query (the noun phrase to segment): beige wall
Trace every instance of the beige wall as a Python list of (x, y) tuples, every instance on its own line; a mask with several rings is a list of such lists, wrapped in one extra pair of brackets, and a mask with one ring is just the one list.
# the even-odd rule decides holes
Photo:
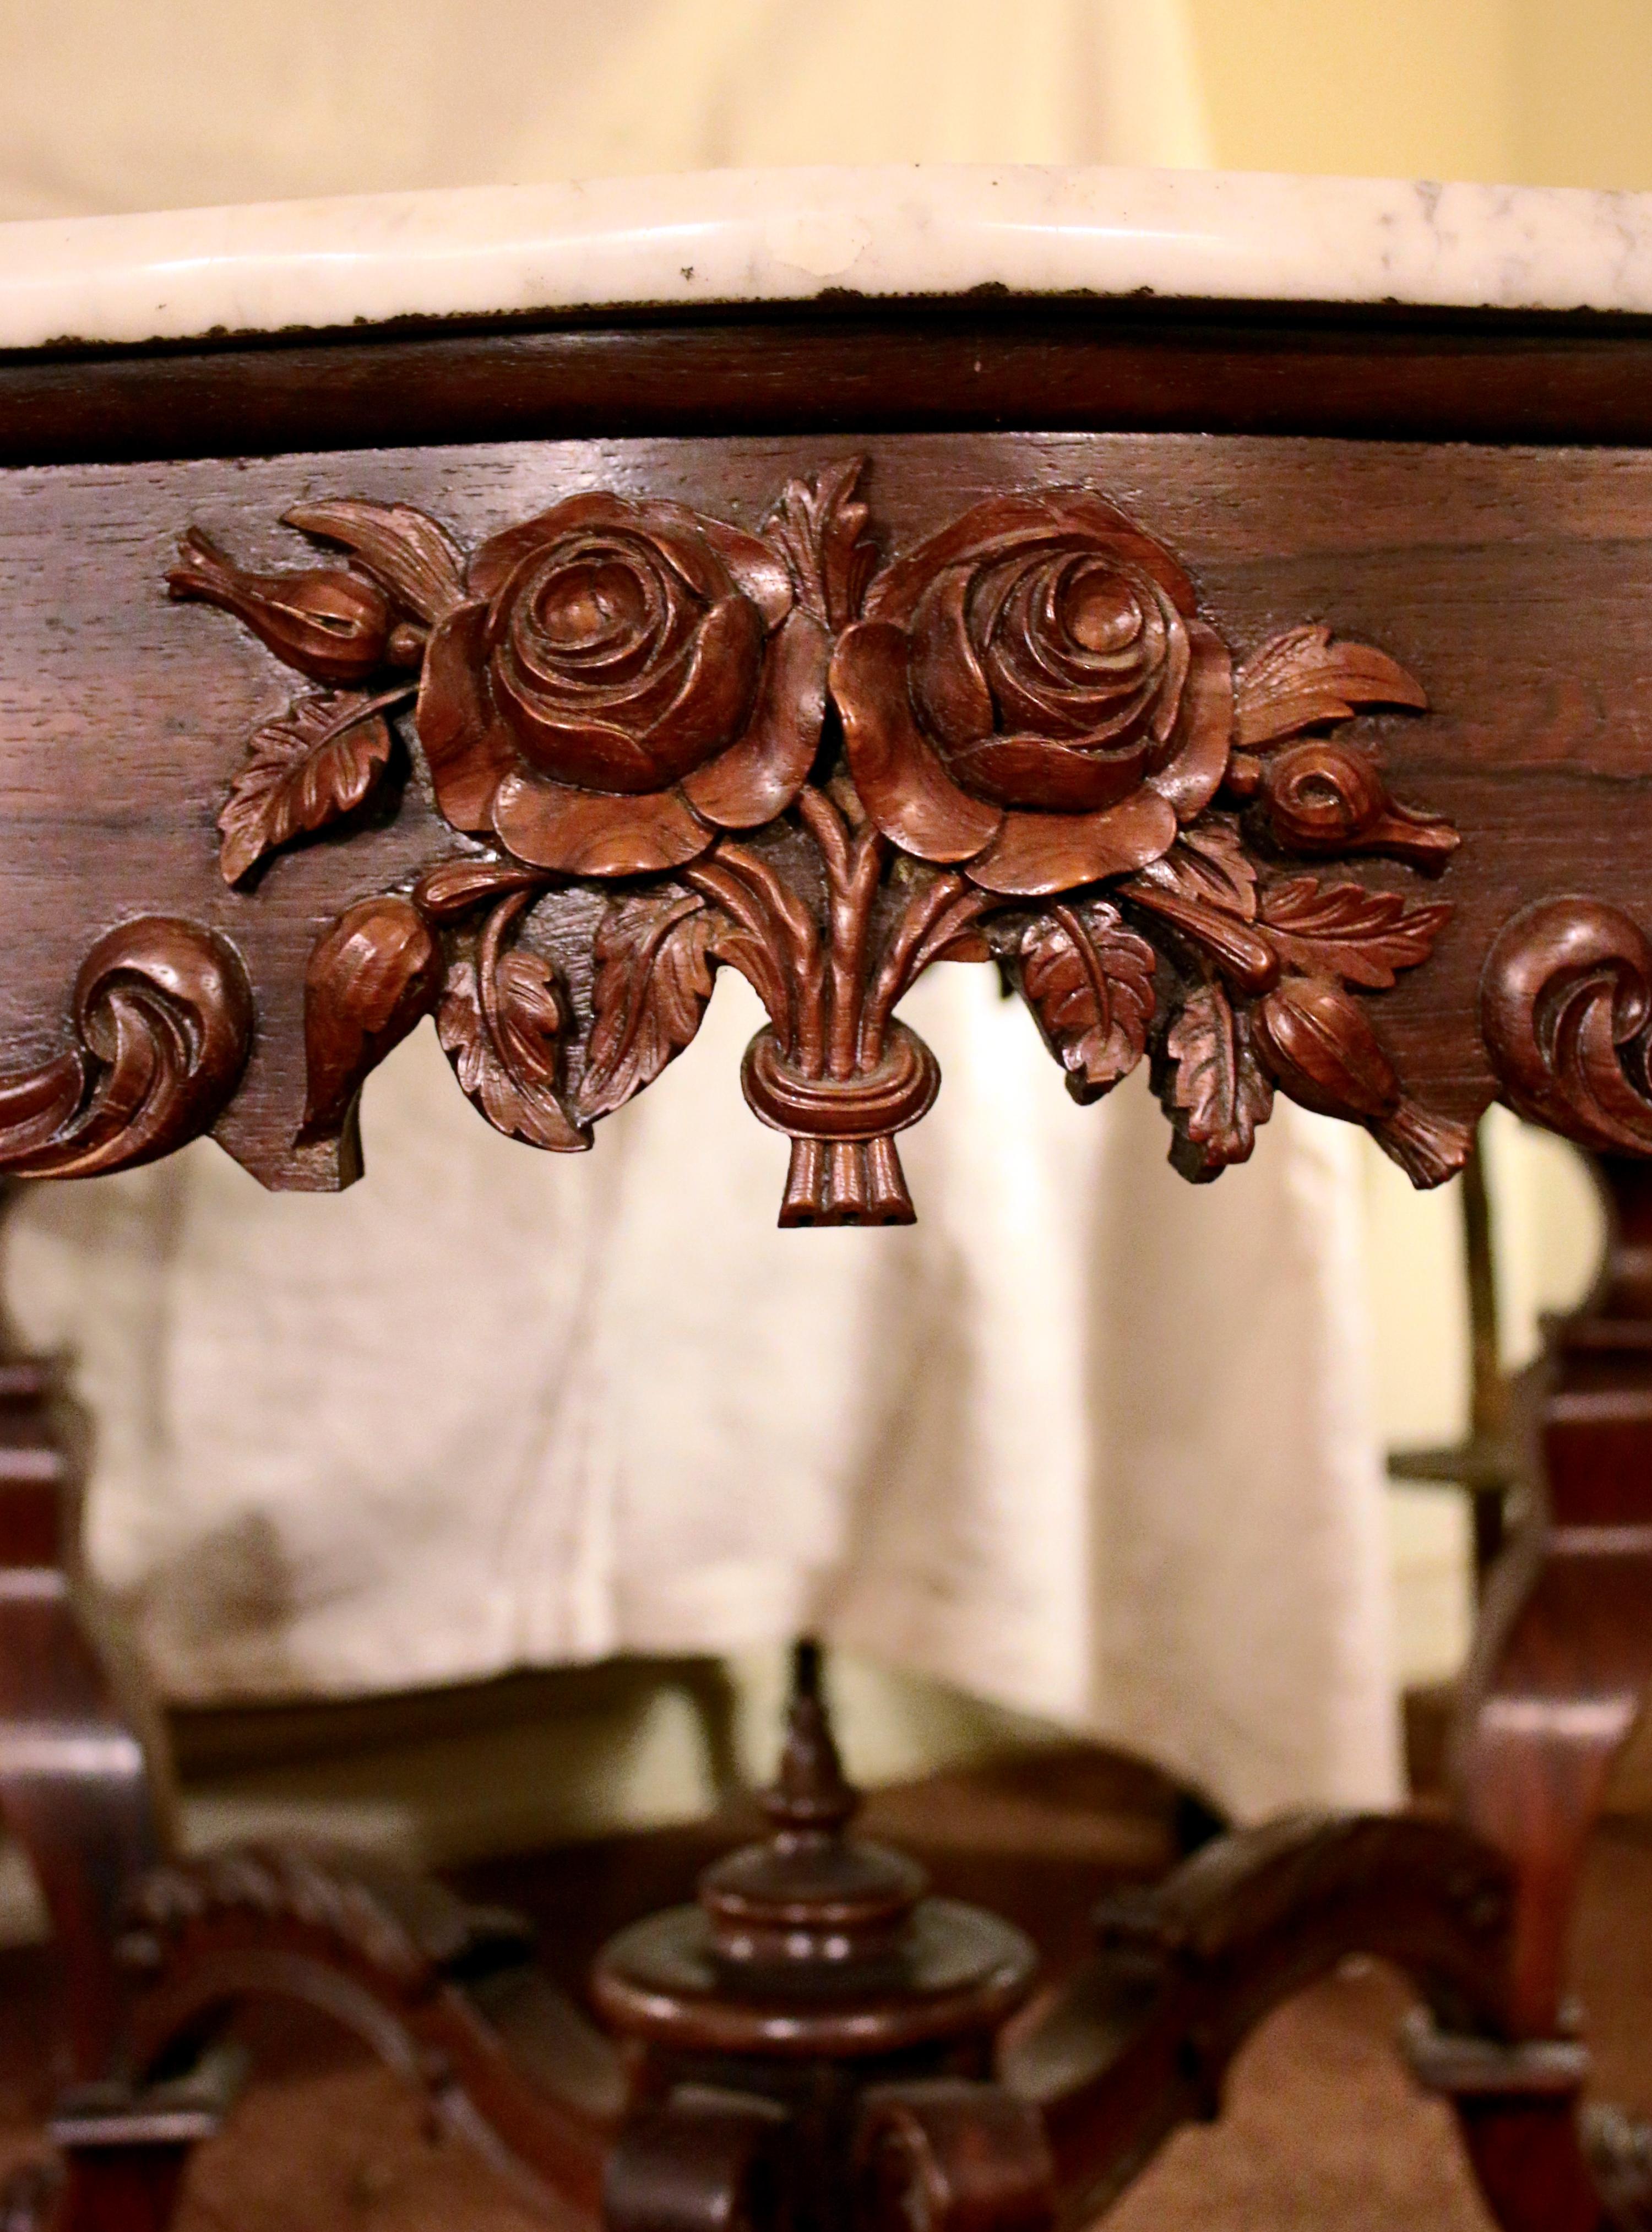
[(1225, 166), (1636, 189), (1652, 188), (1652, 7), (1644, 0), (1186, 0), (1215, 162)]

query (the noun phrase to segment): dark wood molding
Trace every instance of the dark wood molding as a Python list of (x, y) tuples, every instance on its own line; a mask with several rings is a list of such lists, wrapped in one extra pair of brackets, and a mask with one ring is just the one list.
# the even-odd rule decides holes
[[(1652, 471), (1642, 453), (1163, 436), (920, 434), (874, 438), (853, 496), (831, 508), (824, 479), (858, 452), (797, 438), (556, 444), (0, 473), (0, 549), (9, 621), (0, 648), (0, 751), (7, 774), (0, 895), (20, 934), (0, 955), (0, 1067), (22, 1082), (59, 1059), (62, 992), (98, 938), (144, 916), (193, 923), (235, 948), (256, 997), (258, 1030), (214, 1136), (265, 1184), (330, 1189), (356, 1171), (348, 1111), (362, 1075), (431, 1011), (466, 1090), (517, 1136), (567, 1147), (691, 1035), (709, 957), (696, 948), (735, 898), (706, 890), (742, 846), (825, 924), (839, 738), (865, 769), (910, 726), (887, 717), (906, 701), (923, 738), (942, 747), (926, 616), (872, 608), (993, 504), (1110, 506), (1190, 585), (1188, 645), (1216, 644), (1234, 691), (1230, 759), (1198, 832), (1135, 872), (1027, 892), (1020, 946), (1008, 904), (952, 926), (948, 958), (992, 954), (1020, 977), (1080, 1091), (1130, 1057), (1156, 976), (1148, 1054), (1182, 1116), (1245, 1136), (1275, 1086), (1382, 1126), (1422, 1176), (1442, 1174), (1497, 1087), (1479, 1022), (1485, 956), (1515, 913), (1572, 887), (1571, 861), (1588, 859), (1590, 895), (1639, 923), (1652, 920), (1644, 847), (1612, 840), (1635, 826), (1646, 782), (1642, 689), (1652, 628), (1635, 584), (1652, 535)], [(547, 795), (534, 781), (490, 782), (484, 822), (431, 779), (429, 722), (446, 707), (445, 766), (476, 759), (462, 691), (532, 727), (464, 630), (494, 599), (464, 588), (464, 626), (423, 618), (441, 574), (597, 490), (651, 517), (683, 507), (705, 550), (747, 553), (712, 600), (747, 647), (722, 673), (743, 692), (764, 598), (791, 600), (785, 620), (761, 619), (766, 717), (790, 707), (791, 733), (758, 753), (781, 808), (703, 856), (684, 843), (706, 814), (744, 815), (727, 753), (697, 768), (694, 725), (679, 722), (661, 782), (686, 799), (662, 861), (664, 808), (616, 808), (628, 777), (569, 759), (593, 847), (587, 857), (500, 834)], [(962, 825), (902, 841), (888, 798), (873, 923), (927, 877), (969, 912), (984, 886)], [(847, 1138), (839, 1176), (800, 1171), (797, 1202), (903, 1206), (885, 1153)], [(832, 1137), (821, 1108), (783, 1109), (782, 1032), (748, 1072), (754, 1100), (794, 1136)], [(934, 1080), (892, 1017), (894, 1113), (920, 1110)], [(1207, 965), (1219, 985), (1169, 1045), (1170, 994)], [(635, 1007), (637, 963), (664, 940), (671, 997)], [(815, 719), (822, 633), (832, 668), (811, 779), (789, 789)], [(1239, 892), (1201, 846), (1234, 835), (1255, 887)], [(808, 552), (866, 506), (828, 584)], [(1008, 727), (971, 763), (988, 783), (1007, 782)], [(1197, 689), (1222, 687), (1221, 660), (1199, 650)], [(424, 524), (398, 555), (384, 520)], [(1450, 1132), (1410, 1136), (1413, 1104)], [(882, 587), (852, 573), (878, 548)], [(233, 627), (198, 601), (217, 596), (239, 613)], [(293, 663), (311, 687), (290, 703)]]
[(1036, 303), (988, 299), (881, 306), (846, 301), (748, 311), (398, 327), (111, 350), (34, 351), (0, 357), (0, 465), (211, 457), (461, 441), (693, 435), (1049, 429), (1314, 435), (1383, 440), (1639, 444), (1652, 438), (1645, 321), (1219, 304)]

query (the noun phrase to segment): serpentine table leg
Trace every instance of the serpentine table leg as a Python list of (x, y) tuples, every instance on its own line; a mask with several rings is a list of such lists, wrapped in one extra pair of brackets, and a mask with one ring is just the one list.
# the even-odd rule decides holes
[(1454, 1749), (1460, 1817), (1510, 1861), (1514, 1889), (1509, 2047), (1419, 2035), (1413, 2055), (1421, 2074), (1453, 2099), (1484, 2188), (1507, 2232), (1595, 2232), (1597, 2226), (1652, 2226), (1652, 2154), (1645, 2131), (1612, 2112), (1577, 2118), (1577, 2097), (1588, 2066), (1565, 1989), (1568, 1940), (1587, 1842), (1606, 1797), (1611, 1770), (1652, 1686), (1652, 1167), (1623, 1157), (1593, 1158), (1610, 1218), (1606, 1259), (1598, 1287), (1577, 1313), (1551, 1328), (1545, 1355), (1522, 1388), (1532, 1494), (1526, 1522), (1495, 1571), (1461, 1703)]
[[(80, 1526), (88, 1437), (85, 1416), (65, 1392), (62, 1359), (25, 1354), (0, 1316), (0, 1818), (26, 1854), (48, 1907), (61, 1966), (63, 2033), (43, 2054), (54, 2080), (70, 2080), (51, 2125), (67, 2173), (46, 2164), (24, 2170), (0, 2194), (0, 2222), (10, 2232), (48, 2222), (69, 2232), (162, 2232), (192, 2144), (217, 2125), (232, 2067), (223, 2060), (159, 2088), (135, 2086), (125, 2054), (126, 1987), (119, 1956), (126, 1902), (133, 1885), (170, 1850), (173, 1794), (163, 1723), (137, 1666), (84, 1576)], [(0, 1181), (0, 1216), (11, 1191)]]
[(24, 1355), (0, 1322), (0, 1814), (29, 1857), (49, 1911), (64, 1969), (69, 2068), (79, 2080), (107, 2076), (118, 2035), (121, 1993), (113, 1960), (120, 1900), (132, 1880), (165, 1850), (170, 1787), (160, 1722), (83, 1581), (80, 1553), (80, 1509), (84, 1481), (85, 1418), (65, 1394), (58, 1360)]

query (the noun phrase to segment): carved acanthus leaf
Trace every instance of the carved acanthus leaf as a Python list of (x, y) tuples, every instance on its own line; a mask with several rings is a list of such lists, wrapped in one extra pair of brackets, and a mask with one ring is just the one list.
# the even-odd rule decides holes
[(1137, 1065), (1145, 1050), (1148, 1027), (1154, 1011), (1156, 952), (1147, 941), (1125, 927), (1116, 908), (1101, 901), (1081, 907), (1062, 906), (1033, 919), (1024, 931), (1017, 959), (1020, 988), (1053, 1052), (1064, 1067), (1068, 1092), (1083, 1105), (1099, 1098)]
[(338, 1135), (350, 1121), (364, 1080), (431, 1008), (441, 983), (442, 957), (435, 938), (420, 911), (404, 897), (386, 895), (365, 899), (345, 912), (322, 937), (312, 952), (306, 976), (305, 1022), (308, 1099), (301, 1143)]
[(1170, 1159), (1181, 1174), (1195, 1182), (1208, 1181), (1230, 1165), (1246, 1160), (1254, 1150), (1256, 1128), (1272, 1113), (1273, 1083), (1257, 1061), (1248, 1013), (1234, 1004), (1220, 981), (1211, 977), (1191, 988), (1164, 1033), (1157, 1084), (1175, 1134)]
[(877, 557), (876, 547), (865, 536), (869, 507), (852, 498), (866, 460), (857, 456), (820, 472), (810, 482), (797, 477), (787, 483), (765, 530), (785, 555), (801, 606), (826, 627), (837, 631), (857, 618)]
[(696, 1035), (713, 986), (709, 957), (716, 923), (699, 894), (668, 891), (631, 898), (611, 904), (597, 931), (593, 951), (598, 967), (593, 992), (594, 1019), (576, 1106), (585, 1122), (612, 1112), (654, 1078)]
[(496, 909), (474, 958), (462, 958), (449, 969), (437, 1015), (437, 1033), (463, 1089), (499, 1131), (554, 1152), (578, 1152), (591, 1146), (590, 1135), (569, 1119), (557, 1092), (567, 1013), (552, 963), (531, 949), (504, 945), (530, 894), (509, 897)]
[(219, 863), (225, 883), (235, 884), (266, 854), (301, 834), (314, 833), (361, 804), (387, 766), (392, 749), (392, 730), (379, 709), (383, 701), (353, 691), (329, 691), (296, 702), (284, 715), (259, 727), (252, 736), (250, 758), (235, 779), (217, 822), (224, 838)]
[(1364, 643), (1333, 639), (1328, 625), (1313, 624), (1290, 630), (1271, 639), (1239, 669), (1234, 680), (1234, 742), (1241, 749), (1260, 748), (1318, 723), (1349, 717), (1361, 705), (1381, 704), (1425, 710), (1428, 700), (1420, 684), (1387, 654)]
[(1449, 903), (1434, 903), (1408, 909), (1403, 896), (1351, 883), (1324, 885), (1312, 876), (1300, 876), (1273, 884), (1262, 893), (1260, 919), (1277, 951), (1290, 966), (1306, 975), (1331, 975), (1371, 989), (1392, 987), (1397, 971), (1418, 965), (1428, 958), (1453, 912)]

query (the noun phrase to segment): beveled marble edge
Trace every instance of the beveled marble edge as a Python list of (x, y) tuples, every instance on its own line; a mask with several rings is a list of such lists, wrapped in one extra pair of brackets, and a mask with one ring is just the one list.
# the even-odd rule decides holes
[(915, 166), (713, 172), (364, 197), (0, 225), (0, 349), (72, 342), (123, 344), (432, 318), (804, 300), (837, 290), (879, 298), (959, 295), (987, 287), (1022, 294), (1455, 306), (1506, 310), (1652, 312), (1652, 195), (1182, 171)]

